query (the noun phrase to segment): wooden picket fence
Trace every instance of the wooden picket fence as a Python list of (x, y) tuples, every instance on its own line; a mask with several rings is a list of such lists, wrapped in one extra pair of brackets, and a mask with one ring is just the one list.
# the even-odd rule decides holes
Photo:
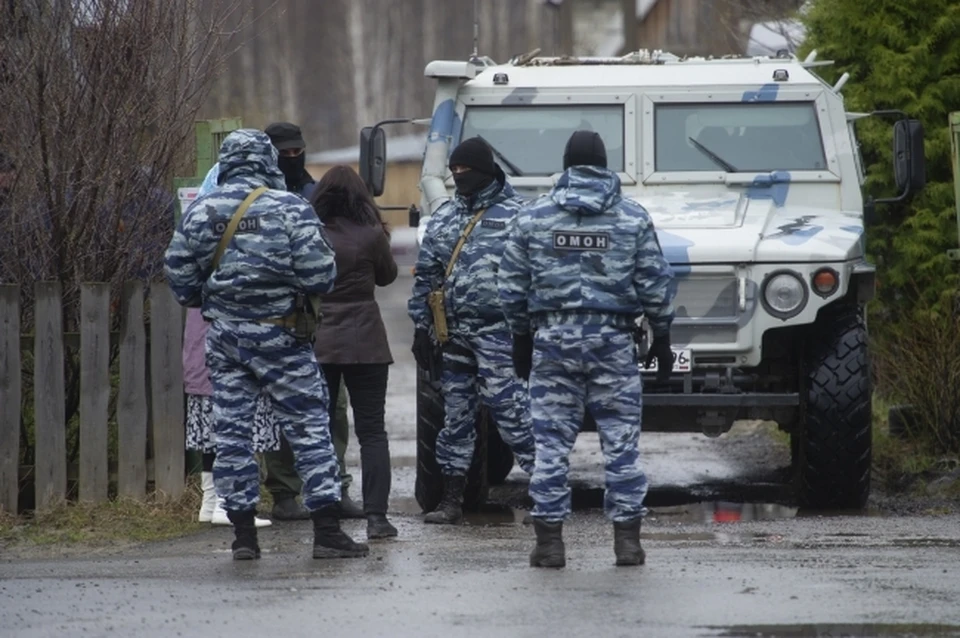
[(20, 323), (20, 286), (0, 284), (0, 511), (17, 512), (22, 383), (22, 351), (33, 351), (34, 371), (35, 464), (34, 469), (36, 507), (41, 510), (64, 500), (67, 494), (67, 469), (64, 360), (65, 344), (79, 344), (80, 376), (78, 499), (95, 502), (108, 500), (108, 429), (111, 395), (110, 346), (119, 346), (119, 382), (116, 392), (116, 416), (118, 440), (117, 496), (144, 499), (148, 478), (147, 440), (148, 423), (152, 423), (153, 446), (152, 477), (156, 491), (174, 498), (182, 494), (185, 482), (183, 370), (181, 360), (183, 312), (165, 283), (151, 283), (149, 293), (149, 325), (145, 319), (145, 291), (142, 282), (124, 283), (119, 306), (120, 332), (111, 334), (111, 305), (109, 284), (91, 283), (81, 284), (81, 318), (78, 333), (63, 333), (62, 289), (59, 282), (35, 283), (34, 331), (22, 330)]

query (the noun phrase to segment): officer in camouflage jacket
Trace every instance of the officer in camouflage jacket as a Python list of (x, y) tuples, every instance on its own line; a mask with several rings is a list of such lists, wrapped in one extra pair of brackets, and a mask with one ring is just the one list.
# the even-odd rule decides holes
[[(182, 217), (166, 254), (164, 271), (178, 302), (188, 307), (199, 307), (210, 325), (207, 335), (206, 358), (213, 386), (214, 426), (217, 438), (217, 453), (213, 471), (216, 489), (235, 528), (234, 559), (252, 559), (260, 556), (254, 517), (259, 494), (259, 475), (251, 441), (256, 400), (262, 389), (271, 397), (277, 423), (295, 453), (297, 470), (304, 482), (304, 502), (314, 520), (314, 558), (365, 556), (368, 552), (367, 545), (354, 543), (339, 526), (340, 475), (329, 432), (327, 388), (309, 341), (297, 338), (285, 328), (270, 321), (290, 316), (295, 311), (295, 295), (327, 293), (333, 288), (336, 272), (333, 251), (323, 234), (321, 223), (307, 201), (286, 191), (284, 178), (277, 165), (278, 152), (264, 132), (243, 128), (228, 135), (220, 148), (218, 188), (198, 198)], [(216, 269), (212, 268), (214, 255), (228, 223), (245, 198), (261, 185), (268, 188), (249, 208)]]
[[(438, 507), (424, 518), (427, 523), (454, 524), (461, 521), (466, 475), (474, 455), (476, 421), (481, 402), (487, 407), (505, 442), (511, 447), (521, 468), (529, 474), (533, 472), (534, 446), (529, 417), (529, 401), (524, 382), (516, 377), (511, 367), (511, 337), (500, 306), (496, 277), (508, 229), (522, 203), (493, 159), (489, 146), (479, 138), (467, 139), (451, 153), (449, 164), (456, 184), (456, 194), (430, 217), (418, 255), (412, 296), (407, 309), (415, 325), (414, 352), (420, 367), (428, 368), (434, 347), (431, 335), (433, 321), (427, 295), (442, 283), (450, 339), (443, 347), (442, 389), (445, 408), (445, 421), (436, 443), (436, 458), (443, 475), (443, 497)], [(463, 246), (449, 278), (443, 281), (447, 265), (464, 228), (479, 210), (486, 209)]]
[(536, 467), (530, 485), (537, 545), (531, 556), (531, 566), (562, 567), (565, 563), (561, 524), (570, 513), (570, 490), (567, 482), (568, 460), (587, 409), (596, 421), (606, 465), (605, 512), (614, 524), (616, 558), (619, 565), (641, 565), (645, 556), (638, 537), (648, 483), (640, 462), (638, 445), (641, 419), (641, 382), (633, 334), (638, 316), (645, 315), (655, 335), (646, 364), (656, 358), (661, 371), (669, 374), (672, 364), (669, 332), (673, 317), (674, 273), (662, 254), (651, 219), (643, 207), (622, 196), (619, 176), (606, 168), (606, 151), (600, 136), (593, 132), (579, 131), (570, 136), (564, 155), (564, 171), (553, 190), (524, 209), (516, 219), (499, 270), (499, 292), (514, 339), (514, 364), (519, 376), (530, 379), (531, 412), (536, 442)]

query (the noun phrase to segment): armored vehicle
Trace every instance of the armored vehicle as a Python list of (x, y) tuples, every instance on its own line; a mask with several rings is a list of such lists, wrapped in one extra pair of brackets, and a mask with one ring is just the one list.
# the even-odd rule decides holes
[[(923, 129), (900, 111), (846, 112), (841, 91), (846, 74), (833, 87), (815, 74), (816, 52), (801, 60), (784, 52), (772, 57), (681, 59), (667, 53), (642, 51), (618, 58), (538, 57), (535, 51), (500, 66), (485, 58), (430, 62), (424, 73), (437, 81), (437, 91), (423, 155), (420, 214), (427, 217), (452, 194), (453, 184), (446, 164), (450, 151), (459, 141), (478, 135), (489, 143), (513, 187), (531, 198), (551, 188), (562, 171), (563, 147), (573, 131), (586, 128), (600, 134), (608, 151), (608, 166), (619, 174), (625, 193), (651, 212), (663, 252), (677, 273), (676, 316), (672, 332), (675, 358), (670, 382), (657, 384), (652, 370), (643, 370), (643, 431), (696, 432), (718, 437), (740, 419), (771, 420), (790, 435), (798, 498), (802, 506), (824, 509), (863, 507), (869, 494), (871, 451), (871, 378), (864, 305), (875, 293), (875, 269), (865, 258), (865, 224), (877, 204), (906, 200), (924, 186)], [(872, 202), (862, 192), (865, 177), (854, 122), (872, 115), (892, 120), (896, 196)], [(433, 460), (433, 441), (443, 421), (438, 385), (421, 370), (418, 401), (419, 462), (416, 493), (422, 507), (430, 510), (439, 498), (439, 476)], [(513, 462), (494, 429), (482, 423), (473, 479), (475, 501), (485, 486), (504, 480)], [(383, 126), (400, 120), (389, 120), (361, 131), (361, 172), (375, 194), (382, 194), (386, 157)]]

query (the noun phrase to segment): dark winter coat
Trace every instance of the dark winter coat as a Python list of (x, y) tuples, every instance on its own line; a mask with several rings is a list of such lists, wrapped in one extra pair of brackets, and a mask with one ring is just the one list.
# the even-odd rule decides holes
[(389, 239), (380, 226), (359, 225), (351, 220), (340, 217), (329, 217), (324, 220), (326, 236), (334, 248), (338, 273), (333, 291), (322, 297), (322, 322), (316, 333), (315, 350), (319, 364), (374, 364), (393, 363), (385, 328), (375, 296), (375, 287), (388, 285), (396, 279), (398, 272), (397, 265), (392, 255)]

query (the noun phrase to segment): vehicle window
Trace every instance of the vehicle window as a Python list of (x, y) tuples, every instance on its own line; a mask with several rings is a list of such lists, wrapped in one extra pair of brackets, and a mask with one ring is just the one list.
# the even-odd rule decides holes
[(777, 170), (822, 170), (827, 167), (814, 103), (802, 103), (657, 105), (655, 109), (655, 171), (698, 171), (765, 172)]
[(508, 176), (542, 176), (563, 172), (563, 151), (570, 136), (577, 130), (591, 130), (597, 132), (603, 140), (607, 151), (607, 168), (621, 173), (624, 168), (624, 113), (622, 105), (531, 105), (527, 106), (477, 106), (467, 107), (463, 124), (461, 140), (480, 135), (499, 153), (498, 162)]

